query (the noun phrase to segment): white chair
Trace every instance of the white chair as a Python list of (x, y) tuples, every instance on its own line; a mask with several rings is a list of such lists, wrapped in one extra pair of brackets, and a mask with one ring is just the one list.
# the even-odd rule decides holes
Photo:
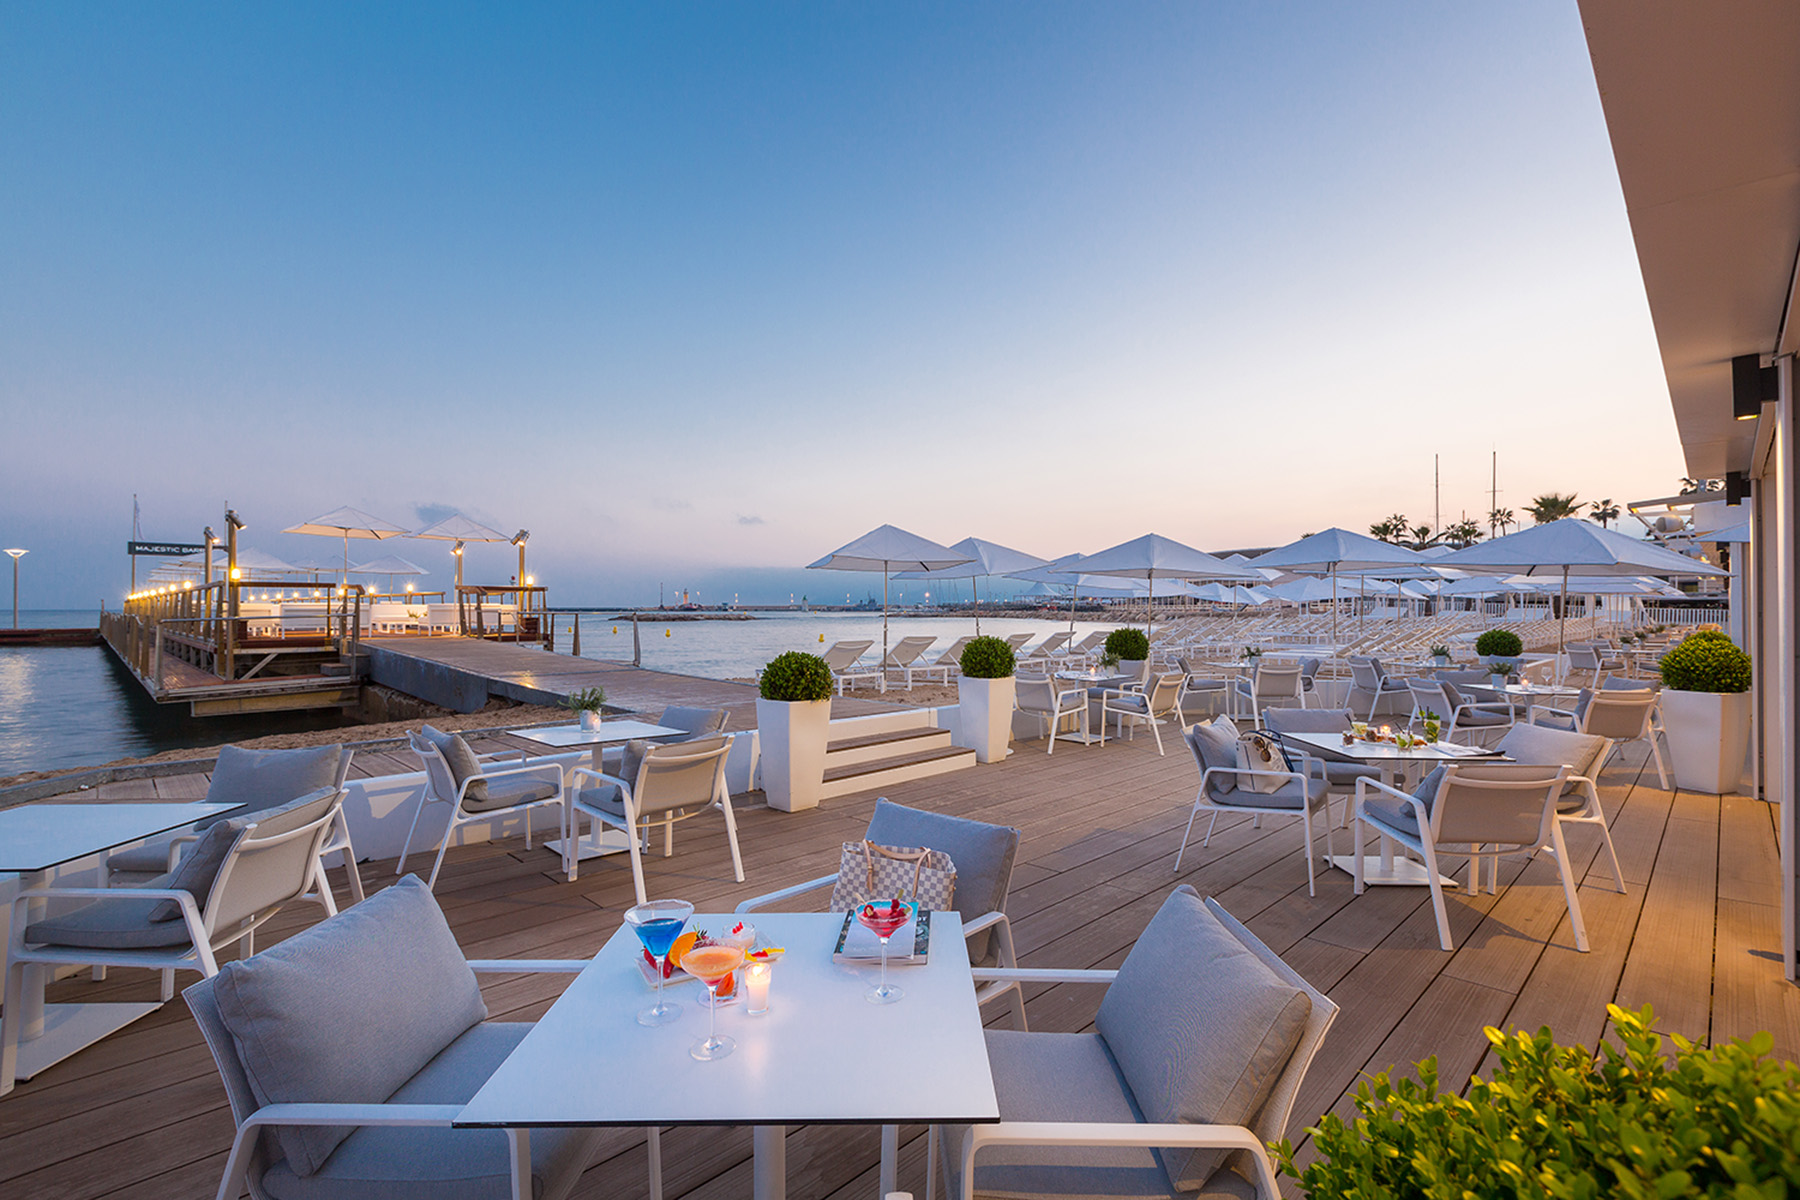
[(675, 821), (687, 819), (715, 807), (722, 812), (737, 882), (745, 881), (734, 818), (724, 772), (732, 741), (728, 735), (719, 734), (665, 745), (634, 741), (626, 747), (621, 775), (614, 776), (587, 768), (576, 768), (571, 775), (576, 781), (587, 780), (591, 786), (578, 788), (568, 808), (568, 825), (564, 839), (564, 870), (571, 883), (578, 878), (580, 819), (626, 831), (637, 902), (647, 903), (640, 842), (648, 838), (651, 824), (661, 823), (664, 831), (664, 858), (672, 855), (672, 828)]
[[(1528, 721), (1533, 724), (1574, 731), (1606, 738), (1614, 749), (1626, 742), (1641, 741), (1648, 743), (1658, 771), (1660, 787), (1669, 789), (1669, 779), (1661, 747), (1664, 734), (1660, 717), (1660, 695), (1647, 687), (1624, 686), (1618, 681), (1607, 681), (1613, 685), (1598, 691), (1582, 691), (1573, 708), (1568, 710), (1535, 705), (1528, 710)], [(1594, 768), (1597, 777), (1605, 762)]]
[(1130, 735), (1134, 740), (1136, 723), (1141, 720), (1148, 723), (1156, 740), (1159, 756), (1165, 753), (1160, 737), (1160, 724), (1168, 716), (1178, 714), (1180, 697), (1185, 677), (1182, 672), (1176, 671), (1157, 676), (1152, 685), (1143, 690), (1123, 689), (1102, 689), (1100, 743), (1104, 744), (1106, 733), (1106, 721), (1109, 716), (1117, 718), (1123, 734), (1127, 720), (1131, 720)]
[[(1270, 708), (1263, 711), (1263, 720), (1267, 729), (1276, 734), (1339, 734), (1353, 727), (1353, 715), (1350, 709), (1320, 709)], [(1304, 773), (1326, 781), (1329, 795), (1342, 799), (1338, 824), (1347, 826), (1357, 780), (1365, 777), (1379, 779), (1381, 775), (1379, 768), (1350, 762), (1328, 761), (1300, 752)]]
[(920, 664), (918, 661), (922, 655), (937, 639), (932, 636), (909, 636), (901, 639), (899, 643), (891, 647), (881, 667), (884, 683), (889, 672), (901, 672), (905, 680), (905, 688), (910, 691), (913, 685), (914, 671), (923, 672), (929, 670), (929, 664)]
[[(343, 800), (343, 791), (329, 786), (257, 815), (254, 822), (223, 821), (210, 827), (178, 870), (140, 887), (49, 887), (28, 890), (13, 898), (5, 977), (4, 1012), (8, 1018), (22, 1011), (26, 968), (32, 964), (137, 967), (162, 972), (162, 1001), (172, 999), (175, 970), (193, 970), (209, 977), (218, 972), (217, 951), (239, 942), (246, 957), (254, 952), (254, 932), (284, 906), (299, 899), (316, 902), (332, 917), (338, 913), (328, 888), (323, 886), (318, 859)], [(21, 1021), (0, 1018), (0, 1096), (14, 1087)], [(33, 920), (33, 910), (42, 906), (59, 908)], [(63, 909), (72, 899), (89, 901), (79, 907)]]
[(1067, 648), (1064, 654), (1058, 657), (1068, 660), (1092, 661), (1100, 654), (1109, 631), (1099, 630), (1089, 633)]
[[(1419, 855), (1424, 864), (1443, 951), (1455, 949), (1442, 896), (1441, 855), (1469, 859), (1469, 892), (1479, 894), (1482, 857), (1488, 857), (1493, 865), (1488, 890), (1497, 891), (1497, 854), (1508, 851), (1533, 851), (1544, 843), (1553, 847), (1578, 951), (1587, 952), (1588, 942), (1557, 810), (1570, 773), (1569, 767), (1525, 764), (1455, 763), (1432, 770), (1412, 794), (1369, 779), (1359, 780), (1354, 812), (1356, 824)], [(1363, 893), (1365, 856), (1359, 850), (1353, 854), (1354, 893)]]
[[(453, 1127), (457, 1114), (534, 1027), (529, 1021), (487, 1021), (476, 974), (580, 973), (586, 961), (466, 961), (428, 888), (408, 878), (333, 921), (298, 934), (260, 955), (254, 973), (233, 962), (183, 993), (219, 1069), (236, 1129), (216, 1196), (221, 1200), (299, 1196), (327, 1200), (399, 1196), (478, 1196), (519, 1200), (563, 1200), (595, 1157), (602, 1131), (578, 1128), (513, 1131)], [(649, 1195), (661, 1200), (660, 1133), (648, 1129)]]
[(1078, 718), (1083, 741), (1087, 739), (1089, 732), (1089, 710), (1087, 690), (1080, 687), (1058, 690), (1054, 680), (1048, 677), (1018, 676), (1015, 683), (1015, 709), (1035, 717), (1047, 724), (1049, 741), (1046, 754), (1053, 754), (1056, 735), (1064, 717), (1073, 716)]
[(528, 763), (520, 756), (504, 767), (497, 755), (476, 756), (459, 735), (442, 733), (428, 725), (409, 735), (409, 746), (423, 763), (428, 780), (396, 866), (396, 874), (401, 876), (420, 818), (428, 805), (442, 803), (451, 808), (426, 887), (433, 887), (455, 831), (466, 824), (489, 823), (504, 815), (522, 815), (527, 850), (531, 844), (531, 809), (554, 806), (559, 812), (559, 828), (566, 831), (568, 823), (562, 766), (552, 762)]
[(944, 684), (949, 684), (955, 676), (960, 674), (960, 658), (973, 636), (964, 636), (958, 638), (943, 652), (930, 662), (915, 664), (911, 670), (920, 674), (928, 681), (934, 676), (939, 677)]
[[(1208, 846), (1220, 813), (1301, 817), (1310, 896), (1316, 894), (1313, 842), (1314, 815), (1323, 815), (1327, 858), (1334, 853), (1327, 779), (1310, 770), (1311, 758), (1302, 753), (1298, 770), (1279, 764), (1241, 769), (1237, 764), (1237, 729), (1228, 716), (1188, 728), (1183, 734), (1200, 772), (1200, 783), (1173, 869), (1178, 873), (1195, 818), (1204, 810), (1212, 813), (1202, 846)], [(1258, 792), (1247, 789), (1257, 779), (1277, 784), (1274, 791)]]
[(1358, 693), (1368, 697), (1368, 710), (1365, 719), (1373, 722), (1376, 713), (1385, 699), (1405, 694), (1409, 689), (1404, 681), (1388, 678), (1378, 659), (1363, 656), (1351, 656), (1346, 659), (1351, 668), (1352, 676), (1350, 707), (1357, 708)]
[(1441, 718), (1440, 739), (1447, 742), (1454, 741), (1456, 734), (1461, 733), (1470, 739), (1479, 733), (1494, 733), (1511, 727), (1514, 722), (1514, 710), (1510, 700), (1485, 702), (1468, 699), (1454, 684), (1438, 679), (1414, 678), (1406, 681), (1413, 699), (1413, 709), (1409, 719), (1414, 728), (1420, 727), (1427, 709)]
[(1001, 1029), (985, 1031), (1000, 1118), (997, 1124), (932, 1127), (928, 1135), (927, 1178), (935, 1187), (941, 1160), (946, 1195), (965, 1200), (981, 1195), (1083, 1198), (1225, 1196), (1275, 1200), (1280, 1196), (1267, 1145), (1284, 1138), (1303, 1079), (1339, 1009), (1216, 903), (1183, 884), (1164, 902), (1118, 970), (975, 969), (975, 978), (1050, 984), (1100, 983), (1108, 987), (1090, 1034), (1039, 1034)]
[(1022, 651), (1033, 635), (1028, 632), (1008, 636), (1004, 639), (1011, 649), (1017, 654)]
[(1510, 729), (1494, 748), (1512, 761), (1543, 766), (1566, 765), (1570, 773), (1557, 804), (1557, 820), (1564, 824), (1588, 824), (1598, 826), (1611, 868), (1617, 892), (1625, 892), (1622, 873), (1595, 781), (1612, 749), (1612, 743), (1603, 736), (1533, 724), (1519, 724)]
[(1306, 694), (1301, 664), (1285, 661), (1274, 662), (1259, 660), (1253, 670), (1251, 679), (1236, 679), (1233, 688), (1233, 699), (1241, 715), (1255, 720), (1258, 713), (1269, 707), (1306, 707)]
[(859, 681), (876, 681), (885, 692), (885, 674), (877, 668), (856, 666), (857, 661), (873, 644), (872, 640), (852, 640), (834, 643), (822, 656), (832, 674), (839, 695), (843, 695), (847, 686)]

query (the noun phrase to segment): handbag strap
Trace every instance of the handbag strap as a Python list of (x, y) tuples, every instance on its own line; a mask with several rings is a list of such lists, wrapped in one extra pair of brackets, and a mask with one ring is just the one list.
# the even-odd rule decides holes
[(878, 854), (883, 858), (895, 861), (913, 863), (915, 870), (912, 895), (917, 897), (922, 877), (922, 871), (932, 851), (927, 847), (912, 853), (901, 853), (879, 845), (865, 838), (863, 845), (867, 873), (866, 878), (866, 889), (872, 893), (875, 886), (875, 867), (874, 856)]

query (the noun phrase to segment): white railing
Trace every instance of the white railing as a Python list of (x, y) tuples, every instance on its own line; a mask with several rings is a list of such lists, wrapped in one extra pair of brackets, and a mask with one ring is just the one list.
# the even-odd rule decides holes
[(1725, 607), (1711, 608), (1685, 607), (1677, 608), (1646, 605), (1642, 610), (1644, 623), (1674, 626), (1689, 626), (1712, 623), (1724, 625), (1728, 618), (1728, 611)]

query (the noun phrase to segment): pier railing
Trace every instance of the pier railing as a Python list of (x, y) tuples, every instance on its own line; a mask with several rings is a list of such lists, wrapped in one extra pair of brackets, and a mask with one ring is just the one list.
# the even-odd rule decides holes
[(226, 580), (199, 586), (166, 587), (132, 594), (119, 614), (102, 613), (100, 635), (156, 696), (165, 691), (165, 667), (173, 659), (227, 681), (252, 678), (284, 654), (354, 654), (362, 632), (363, 587), (309, 589), (324, 598), (312, 604), (288, 605), (288, 613), (277, 616), (245, 601), (259, 585)]

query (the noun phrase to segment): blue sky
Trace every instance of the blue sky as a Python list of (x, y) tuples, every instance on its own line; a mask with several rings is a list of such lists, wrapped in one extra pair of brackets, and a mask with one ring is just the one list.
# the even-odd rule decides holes
[[(796, 568), (883, 521), (948, 542), (973, 534), (1045, 555), (1094, 550), (1152, 530), (1210, 548), (1279, 543), (1334, 523), (1360, 529), (1394, 511), (1430, 515), (1433, 453), (1442, 455), (1445, 519), (1486, 511), (1489, 451), (1498, 449), (1506, 505), (1550, 489), (1621, 500), (1667, 494), (1683, 468), (1575, 5), (1517, 4), (445, 5), (9, 5), (0, 71), (0, 414), (8, 431), (0, 540), (23, 547), (26, 607), (117, 602), (134, 492), (151, 536), (190, 540), (230, 502), (251, 524), (247, 542), (277, 554), (330, 554), (332, 545), (274, 531), (346, 503), (410, 526), (443, 505), (532, 538), (532, 567), (559, 602), (654, 600), (657, 581), (752, 600), (843, 588)], [(471, 578), (510, 575), (509, 553), (475, 551)], [(437, 568), (442, 544), (385, 545)]]

